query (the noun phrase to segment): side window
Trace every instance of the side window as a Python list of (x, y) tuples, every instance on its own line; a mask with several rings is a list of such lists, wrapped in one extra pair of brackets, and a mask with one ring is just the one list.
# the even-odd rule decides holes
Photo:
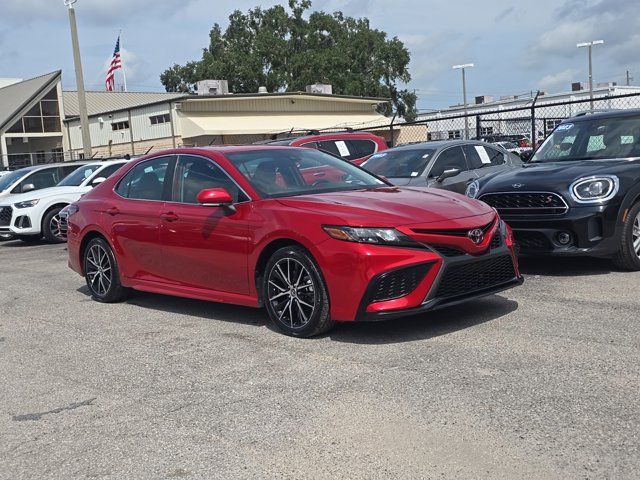
[[(323, 141), (317, 142), (319, 150), (327, 152), (335, 156), (344, 158), (339, 149), (336, 141), (331, 140), (329, 141)], [(344, 148), (347, 148), (343, 141), (342, 143), (343, 147), (343, 152), (347, 157), (350, 153), (348, 150), (344, 152)]]
[(436, 178), (442, 174), (446, 170), (456, 168), (462, 171), (469, 170), (461, 147), (453, 147), (445, 150), (439, 155), (431, 169), (429, 176), (431, 178)]
[(219, 188), (223, 188), (227, 190), (235, 203), (249, 200), (232, 179), (219, 166), (209, 159), (193, 156), (180, 156), (177, 164), (173, 187), (172, 201), (193, 204), (197, 204), (197, 196), (203, 189)]
[(163, 200), (164, 183), (167, 175), (169, 165), (174, 157), (167, 156), (145, 161), (137, 165), (121, 180), (116, 188), (116, 192), (123, 197), (132, 199), (155, 200)]
[(61, 171), (60, 176), (61, 179), (63, 179), (70, 174), (78, 169), (81, 165), (80, 166), (76, 164), (77, 165), (71, 165), (63, 166), (59, 167), (60, 171)]
[(48, 169), (41, 170), (31, 174), (21, 181), (10, 193), (22, 193), (24, 186), (31, 184), (35, 186), (34, 190), (55, 186), (60, 181), (59, 168), (46, 168)]
[(349, 149), (352, 153), (350, 160), (358, 159), (376, 153), (377, 145), (373, 141), (364, 139), (355, 139), (346, 141), (346, 142), (349, 147)]
[(114, 164), (106, 167), (99, 172), (97, 174), (96, 178), (102, 177), (104, 178), (108, 178), (117, 171), (125, 164), (122, 163), (117, 163), (119, 164)]
[(503, 165), (505, 162), (505, 157), (504, 153), (492, 148), (488, 147), (481, 147), (484, 148), (489, 156), (489, 158), (491, 165), (496, 166)]
[(300, 147), (310, 148), (317, 149), (318, 149), (318, 146), (316, 142), (306, 142), (308, 143), (301, 144)]

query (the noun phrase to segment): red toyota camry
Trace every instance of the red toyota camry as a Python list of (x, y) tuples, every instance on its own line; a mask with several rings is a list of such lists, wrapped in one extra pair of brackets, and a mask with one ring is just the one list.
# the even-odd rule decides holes
[(95, 301), (118, 302), (132, 289), (256, 307), (264, 306), (274, 324), (284, 333), (305, 338), (326, 331), (337, 321), (377, 320), (419, 313), (494, 293), (521, 283), (510, 229), (488, 205), (448, 191), (395, 187), (352, 164), (316, 150), (289, 147), (249, 146), (218, 148), (189, 148), (166, 151), (133, 161), (62, 212), (68, 223), (69, 266), (83, 276)]

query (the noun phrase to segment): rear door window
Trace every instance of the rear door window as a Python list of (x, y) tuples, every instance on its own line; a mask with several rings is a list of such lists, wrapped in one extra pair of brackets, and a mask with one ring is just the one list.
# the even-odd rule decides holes
[(353, 157), (348, 160), (353, 160), (369, 156), (377, 152), (377, 144), (371, 140), (363, 139), (354, 139), (346, 141), (350, 151), (352, 152), (351, 156)]
[(174, 156), (165, 156), (142, 162), (134, 167), (118, 184), (116, 191), (120, 196), (131, 199), (150, 200), (162, 201), (165, 197), (164, 192), (169, 170), (169, 165), (173, 163)]
[(448, 148), (440, 153), (430, 171), (429, 176), (431, 178), (438, 178), (444, 171), (452, 169), (459, 169), (461, 172), (469, 170), (462, 148), (459, 146)]

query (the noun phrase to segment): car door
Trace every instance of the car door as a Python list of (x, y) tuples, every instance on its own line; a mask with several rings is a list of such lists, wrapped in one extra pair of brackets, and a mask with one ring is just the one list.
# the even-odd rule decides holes
[(120, 263), (121, 273), (126, 277), (149, 281), (164, 281), (162, 263), (162, 250), (160, 239), (161, 214), (165, 200), (169, 194), (172, 168), (175, 163), (175, 156), (163, 156), (144, 161), (134, 166), (116, 185), (115, 194), (103, 206), (103, 226), (115, 243), (115, 248), (122, 261)]
[[(163, 262), (164, 276), (183, 286), (239, 294), (249, 294), (248, 259), (249, 237), (248, 216), (252, 207), (248, 196), (219, 165), (209, 158), (193, 155), (180, 155), (176, 165), (170, 201), (163, 206), (160, 234), (163, 251)], [(233, 207), (220, 207), (204, 206), (197, 203), (197, 196), (200, 191), (212, 188), (225, 188), (234, 199)]]
[[(464, 194), (468, 184), (477, 178), (474, 172), (470, 170), (461, 146), (452, 146), (444, 149), (439, 153), (425, 173), (427, 180), (427, 186), (434, 188), (440, 188)], [(446, 170), (457, 169), (461, 171), (456, 175), (438, 182), (438, 178)]]

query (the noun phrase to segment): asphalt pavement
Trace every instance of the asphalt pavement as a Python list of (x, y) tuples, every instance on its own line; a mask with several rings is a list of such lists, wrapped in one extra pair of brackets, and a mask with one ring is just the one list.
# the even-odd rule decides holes
[(91, 300), (82, 278), (67, 268), (65, 245), (0, 243), (0, 479), (223, 479), (524, 478), (639, 478), (640, 462), (640, 273), (617, 272), (605, 261), (583, 259), (523, 261), (524, 286), (474, 302), (425, 315), (381, 323), (342, 324), (324, 337), (304, 340), (282, 336), (267, 325), (265, 311), (143, 293), (122, 304), (104, 305)]

